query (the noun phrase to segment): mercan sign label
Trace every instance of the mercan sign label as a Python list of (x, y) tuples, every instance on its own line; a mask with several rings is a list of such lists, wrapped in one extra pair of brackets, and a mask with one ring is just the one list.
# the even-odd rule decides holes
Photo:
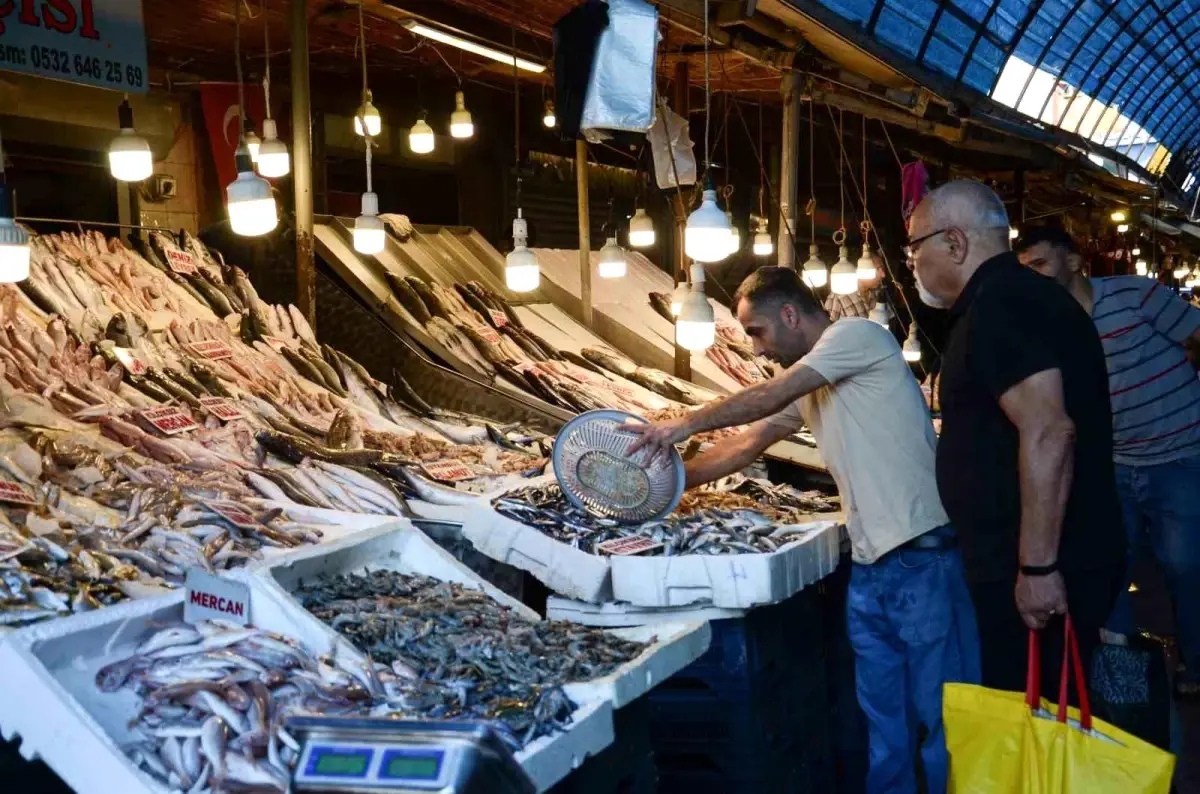
[(25, 73), (132, 93), (147, 93), (149, 85), (146, 45), (141, 0), (3, 0), (0, 4), (0, 69)]

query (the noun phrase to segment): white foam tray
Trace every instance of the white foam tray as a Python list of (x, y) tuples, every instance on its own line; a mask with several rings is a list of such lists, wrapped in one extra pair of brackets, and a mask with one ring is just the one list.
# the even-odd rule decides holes
[(463, 536), (481, 553), (493, 559), (527, 571), (552, 590), (570, 598), (597, 603), (612, 600), (612, 590), (608, 558), (587, 553), (556, 540), (529, 526), (501, 515), (490, 506), (491, 497), (485, 497), (463, 515)]
[[(162, 794), (167, 790), (134, 767), (119, 747), (134, 738), (127, 724), (137, 709), (137, 696), (131, 692), (100, 693), (93, 680), (102, 666), (129, 655), (152, 631), (150, 624), (182, 620), (183, 590), (166, 596), (124, 603), (107, 609), (37, 625), (7, 635), (0, 644), (0, 669), (5, 671), (5, 696), (0, 699), (0, 732), (7, 740), (22, 737), (21, 752), (28, 759), (41, 758), (78, 794)], [(572, 716), (572, 728), (566, 732), (539, 738), (514, 756), (541, 792), (613, 742), (612, 704), (605, 699), (584, 703)], [(292, 602), (267, 588), (262, 578), (246, 570), (229, 576), (251, 586), (251, 620), (259, 627), (293, 637), (310, 650), (356, 661), (359, 654), (344, 640), (332, 636), (326, 627)]]
[[(366, 531), (352, 538), (317, 549), (300, 549), (274, 559), (255, 573), (274, 598), (290, 602), (301, 609), (290, 594), (300, 582), (322, 576), (382, 569), (408, 574), (421, 574), (480, 590), (528, 620), (541, 620), (538, 614), (488, 583), (407, 522), (398, 522), (393, 525)], [(565, 686), (566, 693), (578, 704), (602, 699), (620, 709), (703, 654), (709, 646), (712, 633), (704, 620), (675, 620), (644, 629), (619, 630), (613, 633), (627, 639), (651, 644), (640, 655), (606, 676)], [(337, 632), (325, 627), (332, 641)]]
[(564, 620), (595, 627), (627, 627), (648, 626), (655, 627), (662, 624), (742, 618), (748, 610), (715, 607), (703, 604), (666, 608), (647, 608), (619, 602), (596, 604), (568, 599), (551, 595), (547, 600), (546, 614), (549, 619)]

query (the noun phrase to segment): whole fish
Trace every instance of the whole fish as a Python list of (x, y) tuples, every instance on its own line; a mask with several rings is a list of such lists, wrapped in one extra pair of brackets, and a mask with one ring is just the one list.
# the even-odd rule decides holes
[(430, 312), (411, 285), (404, 279), (385, 269), (384, 275), (396, 298), (401, 304), (421, 325), (425, 325), (431, 318)]
[(676, 319), (671, 310), (671, 296), (665, 293), (651, 292), (649, 295), (649, 302), (652, 308), (674, 326)]
[(346, 397), (347, 393), (342, 387), (338, 374), (319, 354), (309, 347), (301, 347), (300, 354), (317, 372), (328, 389), (339, 396)]
[(598, 367), (626, 378), (636, 372), (638, 368), (633, 362), (609, 350), (589, 347), (581, 350), (580, 355)]
[(412, 289), (431, 316), (449, 320), (450, 316), (445, 310), (434, 295), (428, 284), (416, 277), (406, 276), (404, 280)]

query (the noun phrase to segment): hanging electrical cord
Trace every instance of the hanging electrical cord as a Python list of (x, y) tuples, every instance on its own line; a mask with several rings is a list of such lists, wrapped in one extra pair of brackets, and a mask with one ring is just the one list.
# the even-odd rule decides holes
[[(365, 155), (366, 189), (361, 198), (361, 214), (356, 218), (352, 234), (354, 251), (364, 254), (373, 255), (382, 251), (386, 243), (386, 231), (383, 221), (378, 217), (379, 203), (377, 194), (373, 191), (372, 152), (374, 142), (372, 134), (363, 135)], [(362, 65), (362, 87), (364, 102), (356, 121), (361, 128), (369, 133), (370, 129), (366, 115), (369, 94), (366, 64), (365, 33), (362, 5), (360, 2), (358, 10), (361, 61)]]
[(866, 116), (862, 114), (860, 139), (861, 147), (863, 192), (861, 198), (863, 204), (864, 216), (859, 225), (863, 248), (862, 254), (857, 263), (856, 274), (859, 281), (874, 281), (878, 275), (871, 253), (869, 238), (872, 228), (867, 204), (869, 192), (869, 185), (867, 165)]
[(264, 96), (265, 116), (263, 123), (263, 138), (259, 148), (257, 164), (260, 175), (271, 178), (281, 177), (290, 172), (290, 157), (286, 144), (279, 140), (276, 123), (271, 114), (270, 84), (270, 65), (271, 53), (266, 0), (262, 0), (260, 15), (263, 21), (264, 53), (264, 71), (262, 83)]
[(278, 221), (277, 206), (269, 183), (255, 174), (249, 138), (253, 128), (247, 130), (249, 121), (245, 113), (245, 99), (240, 47), (242, 0), (235, 0), (235, 67), (238, 91), (238, 106), (239, 120), (243, 133), (235, 154), (236, 179), (226, 187), (226, 205), (231, 228), (237, 235), (254, 236), (264, 234), (274, 229)]
[[(521, 204), (521, 189), (522, 181), (520, 171), (521, 156), (520, 135), (520, 86), (515, 57), (512, 70), (514, 101), (514, 162), (516, 213), (512, 226), (514, 247), (506, 258), (505, 273), (506, 285), (512, 292), (530, 292), (540, 285), (540, 266), (536, 256), (527, 246), (528, 229), (526, 220), (523, 218)], [(510, 4), (511, 40), (512, 52), (516, 53), (516, 2), (512, 0)]]
[[(363, 16), (363, 4), (359, 3), (357, 8), (358, 26), (357, 48), (361, 67), (362, 95), (360, 108), (354, 119), (354, 125), (355, 133), (364, 137), (373, 137), (379, 135), (382, 129), (382, 121), (381, 116), (372, 101), (373, 97), (368, 86), (366, 45), (365, 36), (365, 26)], [(430, 143), (433, 136), (430, 132)], [(410, 133), (410, 147), (412, 142)]]

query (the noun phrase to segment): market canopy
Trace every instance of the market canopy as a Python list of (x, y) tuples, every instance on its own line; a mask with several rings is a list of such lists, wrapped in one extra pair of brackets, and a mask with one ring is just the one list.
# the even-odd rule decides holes
[(1200, 27), (1200, 0), (788, 0), (798, 9), (816, 2), (916, 64), (936, 72), (1043, 123), (1077, 135), (1131, 161), (1153, 176), (1165, 173), (1185, 194), (1195, 189), (1196, 154), (1200, 147), (1200, 65), (1195, 47), (1187, 43)]

